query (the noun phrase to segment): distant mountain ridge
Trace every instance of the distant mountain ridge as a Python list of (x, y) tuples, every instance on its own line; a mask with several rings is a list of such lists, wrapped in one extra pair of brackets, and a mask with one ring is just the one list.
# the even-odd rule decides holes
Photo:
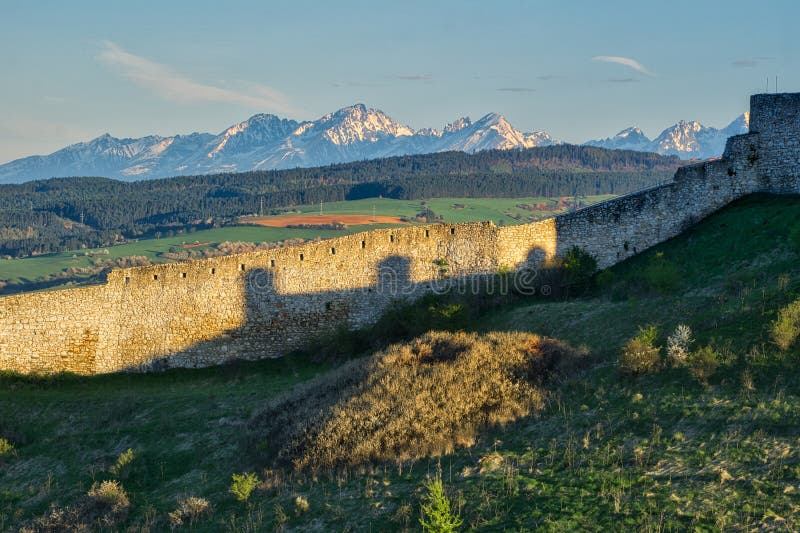
[(80, 176), (98, 176), (129, 180), (146, 179), (185, 175), (310, 167), (400, 155), (410, 155), (454, 150), (470, 152), (492, 149), (526, 148), (551, 145), (560, 142), (545, 132), (524, 133), (512, 127), (502, 115), (490, 113), (474, 123), (466, 116), (440, 130), (428, 129), (417, 131), (395, 121), (379, 110), (356, 104), (325, 115), (314, 121), (299, 122), (267, 114), (258, 114), (228, 128), (219, 134), (197, 133), (169, 137), (149, 136), (138, 139), (119, 139), (106, 134), (87, 142), (74, 144), (47, 156), (31, 156), (0, 165), (0, 183), (11, 183), (51, 177)]
[(664, 130), (653, 140), (649, 139), (639, 128), (631, 127), (623, 130), (613, 137), (589, 141), (584, 144), (609, 149), (619, 149), (654, 152), (667, 155), (677, 155), (683, 158), (698, 158), (703, 159), (720, 156), (723, 152), (726, 140), (730, 136), (747, 133), (749, 126), (749, 112), (745, 112), (724, 128), (720, 129), (705, 126), (696, 121), (689, 121), (681, 120), (676, 124)]
[[(0, 165), (0, 183), (17, 183), (37, 179), (74, 176), (100, 176), (131, 181), (175, 176), (310, 167), (395, 156), (452, 151), (474, 152), (493, 149), (515, 149), (555, 145), (561, 142), (545, 131), (523, 132), (515, 128), (500, 114), (490, 113), (474, 122), (468, 117), (460, 118), (441, 129), (413, 129), (397, 122), (379, 110), (356, 104), (325, 115), (316, 120), (299, 122), (269, 114), (257, 114), (216, 134), (202, 133), (164, 137), (154, 135), (138, 138), (115, 138), (107, 133), (90, 141), (72, 145), (46, 156), (30, 156)], [(650, 141), (639, 128), (629, 128), (610, 138), (590, 141), (584, 144), (605, 148), (648, 151), (690, 158), (706, 158), (721, 155), (727, 136), (747, 132), (748, 114), (743, 114), (721, 131), (695, 122), (680, 121)]]

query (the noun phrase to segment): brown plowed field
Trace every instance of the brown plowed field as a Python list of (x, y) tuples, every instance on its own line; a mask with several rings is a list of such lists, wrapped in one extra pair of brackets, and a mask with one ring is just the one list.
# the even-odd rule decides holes
[(370, 215), (354, 214), (333, 214), (329, 215), (325, 214), (304, 214), (302, 215), (289, 215), (264, 217), (248, 219), (247, 222), (253, 224), (271, 227), (284, 227), (296, 225), (320, 225), (336, 223), (340, 223), (348, 226), (353, 225), (384, 224), (386, 223), (395, 224), (400, 224), (404, 223), (399, 217), (378, 215), (374, 216)]

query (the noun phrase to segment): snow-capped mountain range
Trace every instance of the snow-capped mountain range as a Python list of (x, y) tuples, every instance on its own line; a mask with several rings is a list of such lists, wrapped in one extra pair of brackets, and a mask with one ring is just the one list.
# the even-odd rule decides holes
[(731, 136), (746, 133), (749, 127), (749, 112), (745, 112), (724, 128), (720, 129), (705, 126), (696, 121), (689, 121), (681, 120), (676, 124), (664, 130), (659, 136), (652, 140), (647, 137), (639, 128), (634, 127), (628, 128), (609, 138), (589, 141), (584, 144), (610, 149), (620, 149), (653, 152), (664, 154), (677, 155), (684, 159), (697, 158), (703, 159), (720, 156), (724, 149), (727, 138)]
[[(443, 128), (414, 130), (393, 120), (381, 111), (358, 104), (325, 115), (317, 120), (300, 122), (260, 113), (217, 134), (197, 133), (167, 137), (116, 138), (106, 134), (87, 142), (77, 143), (46, 156), (31, 156), (0, 165), (0, 183), (12, 183), (52, 177), (73, 176), (102, 176), (126, 180), (150, 179), (171, 176), (306, 167), (393, 156), (456, 150), (470, 152), (492, 149), (510, 149), (552, 145), (561, 143), (545, 131), (524, 133), (514, 128), (502, 115), (491, 113), (474, 122), (467, 117), (458, 119)], [(748, 115), (744, 114), (724, 129), (709, 128), (698, 123), (681, 121), (651, 141), (637, 128), (629, 128), (610, 138), (590, 141), (585, 144), (613, 149), (628, 149), (703, 158), (721, 155), (726, 137), (747, 131)]]

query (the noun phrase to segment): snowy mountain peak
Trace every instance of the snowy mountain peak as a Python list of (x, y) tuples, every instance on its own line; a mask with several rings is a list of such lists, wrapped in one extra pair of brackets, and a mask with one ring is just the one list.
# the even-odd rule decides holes
[(226, 129), (217, 135), (202, 133), (167, 137), (151, 136), (138, 139), (118, 139), (106, 134), (87, 142), (73, 145), (47, 156), (36, 156), (17, 160), (0, 166), (0, 182), (15, 182), (59, 176), (94, 175), (125, 179), (144, 179), (178, 175), (316, 166), (382, 157), (456, 150), (474, 152), (479, 150), (523, 148), (559, 143), (546, 132), (523, 133), (516, 129), (500, 114), (490, 113), (473, 123), (468, 117), (463, 117), (447, 125), (443, 130), (427, 129), (417, 131), (392, 119), (382, 111), (358, 103), (327, 114), (314, 121), (299, 122), (280, 118), (271, 114), (257, 114)]
[(560, 141), (545, 131), (538, 131), (534, 132), (523, 133), (526, 147), (548, 146), (560, 144)]
[(612, 137), (604, 139), (589, 141), (584, 144), (588, 145), (609, 149), (647, 151), (652, 141), (646, 136), (640, 128), (632, 126), (622, 130)]
[(343, 108), (334, 113), (326, 115), (316, 122), (314, 126), (303, 131), (304, 134), (315, 133), (321, 131), (323, 136), (334, 145), (347, 145), (362, 142), (376, 142), (387, 137), (414, 136), (414, 130), (393, 120), (379, 110), (368, 108), (363, 104), (355, 104), (355, 105)]
[(656, 152), (662, 154), (677, 155), (683, 158), (707, 158), (721, 155), (728, 137), (748, 132), (749, 113), (743, 113), (722, 130), (702, 125), (699, 121), (689, 120), (680, 120), (675, 124), (663, 130), (655, 140), (648, 139), (640, 129), (633, 127), (623, 130), (613, 137), (604, 139), (588, 141), (583, 144), (611, 149), (621, 149)]
[(366, 105), (362, 103), (357, 103), (350, 106), (343, 107), (331, 115), (338, 115), (361, 116), (373, 111), (375, 110), (368, 109)]
[(642, 137), (646, 138), (646, 137), (641, 129), (637, 127), (630, 127), (621, 131), (615, 135), (615, 138), (625, 139), (638, 137)]
[(296, 121), (283, 119), (271, 114), (257, 114), (244, 121), (230, 127), (220, 134), (211, 148), (206, 154), (206, 158), (216, 158), (223, 152), (230, 153), (239, 153), (251, 151), (261, 145), (277, 142), (296, 129), (299, 125)]
[(524, 134), (512, 126), (502, 115), (495, 113), (489, 113), (473, 123), (466, 117), (445, 126), (442, 138), (447, 141), (448, 149), (470, 152), (492, 149), (528, 148), (536, 146), (554, 144), (559, 143), (545, 132), (539, 132)]
[[(154, 135), (140, 138), (116, 138), (107, 133), (89, 141), (74, 144), (46, 156), (31, 156), (0, 165), (0, 184), (63, 176), (104, 176), (121, 179), (146, 179), (179, 175), (317, 166), (374, 158), (446, 151), (473, 152), (492, 149), (513, 149), (552, 145), (560, 142), (544, 131), (522, 132), (516, 129), (499, 113), (489, 113), (473, 123), (468, 116), (457, 119), (440, 130), (428, 128), (417, 131), (395, 121), (380, 110), (359, 103), (325, 115), (316, 120), (301, 122), (281, 118), (271, 114), (257, 114), (228, 128), (216, 135), (201, 133), (163, 137)], [(749, 114), (743, 113), (723, 129), (708, 128), (696, 121), (681, 121), (666, 129), (654, 140), (648, 139), (639, 127), (626, 128), (612, 137), (584, 143), (598, 147), (676, 154), (684, 158), (717, 156), (722, 153), (727, 137), (748, 132)]]
[(654, 141), (659, 153), (672, 154), (689, 154), (693, 157), (702, 157), (703, 150), (700, 142), (705, 137), (713, 136), (716, 131), (712, 128), (706, 128), (696, 121), (691, 121), (681, 120), (671, 127), (664, 130)]
[(485, 115), (478, 120), (475, 124), (483, 124), (490, 125), (503, 123), (507, 123), (504, 117), (497, 113), (492, 112)]
[(472, 125), (471, 119), (468, 117), (461, 117), (455, 121), (446, 125), (443, 130), (444, 133), (454, 133)]
[(246, 121), (252, 124), (260, 122), (267, 122), (280, 121), (280, 118), (273, 114), (258, 113), (252, 116)]
[(437, 137), (442, 137), (442, 131), (432, 128), (423, 128), (416, 131), (416, 135), (422, 136)]

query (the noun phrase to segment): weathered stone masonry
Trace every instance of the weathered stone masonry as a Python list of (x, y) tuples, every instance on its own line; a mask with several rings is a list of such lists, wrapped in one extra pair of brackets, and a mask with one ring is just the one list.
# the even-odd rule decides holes
[(277, 356), (302, 345), (311, 336), (340, 325), (353, 328), (372, 323), (396, 297), (413, 298), (442, 286), (443, 280), (489, 274), (499, 269), (530, 266), (578, 246), (593, 254), (604, 268), (679, 234), (691, 225), (734, 200), (755, 192), (800, 193), (800, 94), (768, 94), (751, 96), (750, 133), (729, 138), (723, 158), (679, 169), (671, 183), (535, 223), (499, 228), (490, 223), (447, 224), (384, 229), (286, 248), (211, 259), (112, 271), (105, 285), (0, 298), (0, 368), (29, 373), (65, 371), (88, 374), (169, 366), (192, 367), (213, 365), (232, 359)]

